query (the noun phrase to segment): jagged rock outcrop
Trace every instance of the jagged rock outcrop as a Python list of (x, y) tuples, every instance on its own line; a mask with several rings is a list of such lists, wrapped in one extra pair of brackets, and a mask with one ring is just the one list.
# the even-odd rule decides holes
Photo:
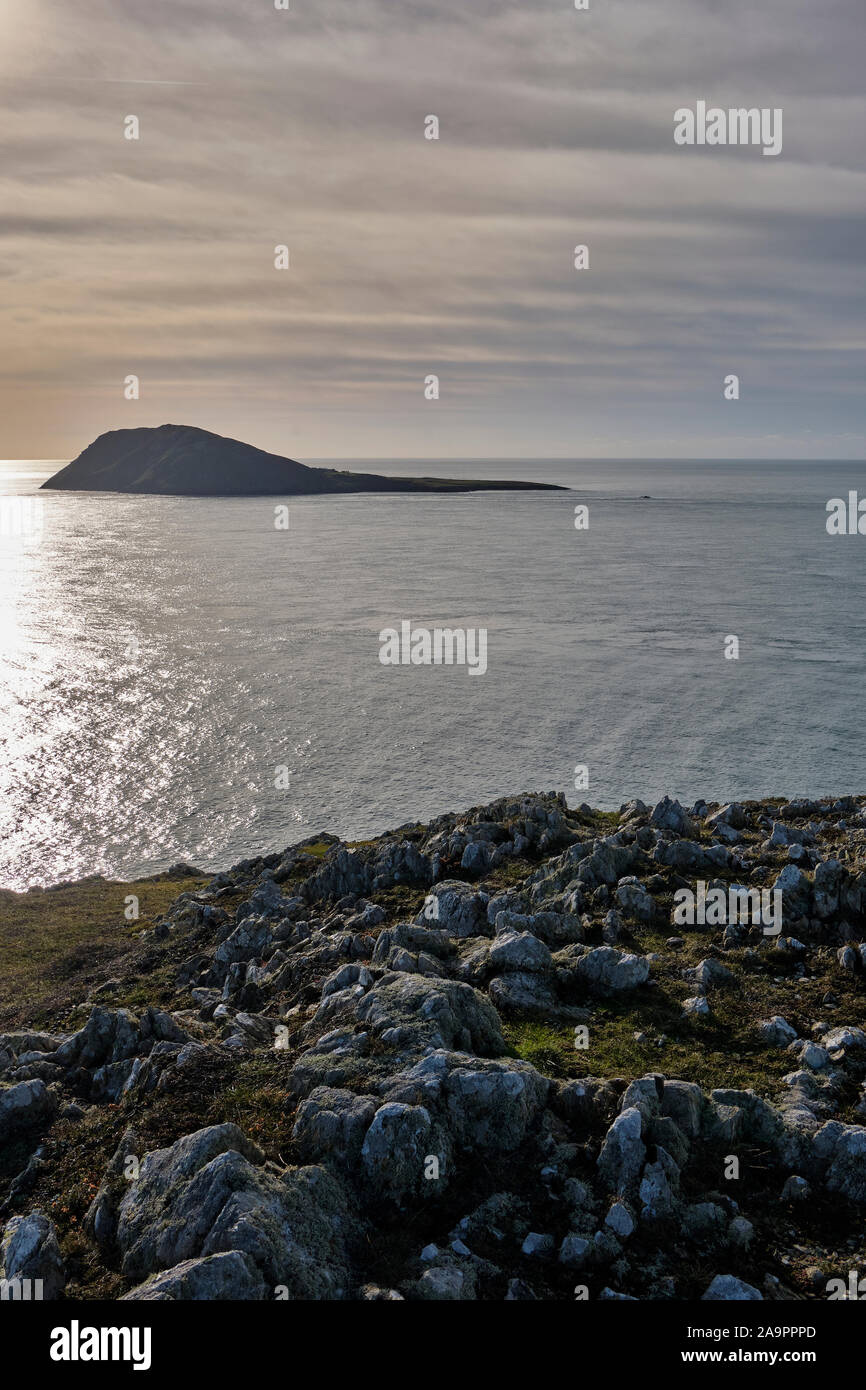
[[(832, 1267), (805, 1215), (813, 1200), (843, 1204), (856, 1224), (866, 1206), (866, 923), (866, 800), (855, 798), (795, 803), (626, 803), (617, 820), (549, 795), (510, 798), (352, 846), (324, 834), (232, 867), (180, 898), (140, 939), (171, 1000), (143, 1008), (92, 1002), (74, 1028), (0, 1034), (0, 1131), (22, 1163), (5, 1186), (4, 1260), (63, 1295), (65, 1230), (43, 1211), (57, 1163), (70, 1164), (70, 1125), (99, 1125), (104, 1157), (81, 1214), (83, 1235), (132, 1301), (331, 1299), (453, 1301), (571, 1297), (578, 1278), (599, 1298), (773, 1299), (797, 1273), (797, 1297), (822, 1296), (813, 1271)], [(701, 918), (697, 906), (711, 890), (779, 891), (783, 918), (774, 930), (759, 917)], [(673, 915), (682, 889), (695, 890), (693, 921)], [(224, 1094), (232, 1096), (231, 1120), (204, 1118)], [(198, 1106), (203, 1122), (172, 1129), (175, 1097), (180, 1117)]]

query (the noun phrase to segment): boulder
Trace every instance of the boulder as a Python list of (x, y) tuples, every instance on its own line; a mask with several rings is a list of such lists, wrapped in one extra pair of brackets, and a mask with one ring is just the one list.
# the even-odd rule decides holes
[(812, 903), (812, 885), (810, 880), (796, 864), (790, 862), (782, 870), (772, 885), (771, 891), (781, 891), (782, 897), (783, 920), (796, 922), (799, 918), (810, 915)]
[(738, 831), (746, 828), (748, 823), (744, 809), (738, 802), (724, 804), (716, 813), (706, 816), (706, 824), (713, 829), (723, 825)]
[(217, 947), (214, 957), (215, 966), (221, 967), (225, 972), (231, 964), (248, 961), (261, 955), (262, 950), (272, 942), (271, 924), (266, 918), (254, 915), (243, 918), (232, 933)]
[(813, 1152), (820, 1162), (825, 1165), (824, 1182), (828, 1190), (835, 1192), (858, 1204), (866, 1204), (866, 1127), (843, 1124), (837, 1121), (829, 1121), (814, 1135)]
[[(0, 1281), (11, 1284), (17, 1281), (31, 1281), (31, 1298), (40, 1298), (45, 1301), (55, 1301), (65, 1289), (66, 1273), (55, 1228), (51, 1220), (37, 1209), (25, 1216), (14, 1216), (8, 1221), (0, 1241)], [(34, 1282), (38, 1292), (33, 1289)]]
[(646, 1164), (642, 1174), (638, 1194), (641, 1205), (641, 1215), (643, 1220), (653, 1220), (673, 1215), (679, 1184), (679, 1170), (677, 1164), (662, 1146), (656, 1145), (657, 1158), (655, 1162)]
[(583, 941), (585, 933), (579, 915), (569, 912), (543, 911), (532, 914), (523, 914), (510, 910), (499, 910), (493, 919), (497, 936), (514, 932), (531, 934), (553, 950), (569, 944)]
[(821, 920), (826, 920), (839, 910), (840, 902), (840, 890), (846, 874), (836, 859), (831, 858), (818, 863), (815, 869), (813, 895), (813, 905), (815, 916)]
[(693, 981), (702, 991), (732, 983), (735, 977), (730, 969), (719, 961), (711, 957), (707, 957), (699, 962), (697, 966), (692, 969), (683, 972), (684, 977)]
[(391, 1081), (386, 1094), (388, 1098), (412, 1104), (422, 1104), (437, 1115), (455, 1146), (481, 1158), (510, 1152), (520, 1146), (543, 1113), (551, 1084), (527, 1062), (516, 1059), (486, 1060), (438, 1049)]
[(597, 1161), (598, 1172), (604, 1184), (619, 1196), (627, 1196), (635, 1191), (646, 1156), (646, 1148), (642, 1139), (642, 1118), (639, 1108), (629, 1107), (618, 1115), (608, 1130)]
[(762, 1021), (759, 1026), (759, 1030), (762, 1037), (770, 1046), (778, 1048), (785, 1048), (797, 1038), (797, 1031), (784, 1018), (778, 1015), (774, 1015), (768, 1020)]
[(314, 1162), (325, 1158), (341, 1167), (355, 1168), (360, 1158), (362, 1145), (379, 1104), (375, 1097), (327, 1087), (317, 1087), (299, 1107), (292, 1136), (306, 1162)]
[(653, 808), (650, 817), (650, 825), (662, 831), (670, 831), (677, 835), (684, 835), (692, 832), (693, 827), (692, 822), (679, 802), (665, 795)]
[(686, 1138), (690, 1140), (698, 1139), (705, 1128), (711, 1107), (701, 1087), (696, 1084), (678, 1080), (665, 1079), (660, 1104), (660, 1112), (662, 1116), (671, 1118)]
[(610, 1208), (605, 1218), (605, 1223), (619, 1240), (626, 1240), (633, 1232), (635, 1228), (635, 1223), (629, 1208), (620, 1201), (616, 1201)]
[(763, 1295), (753, 1286), (730, 1275), (717, 1275), (702, 1296), (702, 1301), (763, 1301)]
[(121, 1301), (262, 1301), (271, 1296), (267, 1285), (251, 1260), (238, 1251), (229, 1251), (205, 1257), (188, 1260), (152, 1276), (141, 1285), (121, 1297)]
[(85, 1215), (84, 1228), (89, 1237), (104, 1251), (109, 1250), (116, 1236), (117, 1207), (126, 1190), (130, 1174), (136, 1171), (141, 1147), (139, 1139), (134, 1130), (130, 1128), (125, 1131), (116, 1150), (107, 1166), (98, 1190)]
[[(361, 1170), (376, 1199), (401, 1203), (410, 1195), (419, 1196), (426, 1189), (432, 1193), (442, 1186), (441, 1179), (446, 1178), (446, 1148), (441, 1135), (435, 1128), (429, 1112), (425, 1107), (389, 1101), (377, 1110), (363, 1140), (360, 1157)], [(430, 1176), (428, 1162), (431, 1158), (436, 1160)]]
[(632, 954), (625, 954), (613, 947), (603, 946), (589, 951), (578, 960), (575, 970), (577, 977), (591, 993), (602, 997), (635, 989), (646, 982), (650, 973), (650, 965), (646, 958)]
[(357, 1232), (345, 1192), (332, 1176), (319, 1167), (295, 1169), (280, 1176), (263, 1167), (262, 1152), (235, 1125), (227, 1123), (196, 1131), (167, 1148), (146, 1154), (138, 1177), (121, 1201), (118, 1212), (117, 1241), (125, 1277), (138, 1280), (196, 1258), (235, 1250), (248, 1257), (269, 1286), (284, 1285), (290, 1298), (331, 1299), (347, 1296), (350, 1282), (347, 1246)]
[(468, 937), (492, 934), (487, 918), (488, 896), (461, 880), (446, 880), (433, 885), (424, 906), (416, 919), (417, 924), (433, 925), (455, 937)]
[(550, 951), (542, 941), (528, 932), (518, 933), (510, 932), (503, 934), (498, 934), (490, 948), (488, 960), (492, 969), (498, 973), (509, 971), (518, 971), (532, 973), (550, 973), (554, 967)]
[(728, 867), (731, 861), (730, 851), (722, 845), (712, 845), (706, 848), (696, 842), (685, 840), (676, 840), (669, 843), (659, 844), (653, 857), (662, 865), (692, 874), (712, 876), (715, 870)]
[(684, 1017), (707, 1017), (710, 1013), (710, 1006), (708, 1001), (704, 995), (699, 995), (688, 999), (684, 1002), (682, 1011)]
[(622, 910), (629, 916), (643, 923), (650, 923), (655, 916), (656, 910), (655, 901), (636, 877), (629, 876), (621, 879), (616, 890), (616, 898)]
[(0, 1141), (4, 1141), (26, 1129), (50, 1123), (56, 1113), (57, 1103), (53, 1094), (49, 1091), (41, 1079), (23, 1081), (0, 1090)]
[(427, 1046), (435, 1048), (455, 1048), (483, 1055), (498, 1055), (506, 1050), (498, 1014), (490, 1002), (481, 993), (465, 983), (401, 973), (387, 974), (359, 1000), (355, 1011), (357, 1020), (380, 1037), (393, 1029), (405, 1032), (420, 1050)]
[(550, 1019), (559, 1011), (554, 989), (544, 976), (527, 972), (511, 971), (491, 980), (488, 990), (490, 997), (500, 1012), (529, 1014)]
[(424, 1271), (415, 1287), (416, 1296), (422, 1300), (443, 1301), (472, 1301), (475, 1297), (475, 1275), (470, 1267), (453, 1262), (445, 1264), (439, 1264)]

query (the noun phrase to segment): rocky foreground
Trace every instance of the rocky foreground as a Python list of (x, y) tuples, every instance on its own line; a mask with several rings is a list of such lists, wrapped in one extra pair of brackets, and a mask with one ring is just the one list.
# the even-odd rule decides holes
[[(683, 807), (667, 798), (653, 808), (632, 801), (617, 815), (569, 808), (559, 794), (521, 796), (350, 846), (324, 835), (196, 882), (154, 923), (128, 927), (128, 951), (114, 977), (95, 981), (79, 962), (80, 1003), (0, 1038), (0, 1276), (41, 1282), (45, 1299), (823, 1299), (866, 1260), (866, 1035), (863, 1025), (866, 952), (866, 798)], [(674, 894), (699, 883), (781, 891), (782, 931), (769, 936), (760, 924), (674, 925)]]

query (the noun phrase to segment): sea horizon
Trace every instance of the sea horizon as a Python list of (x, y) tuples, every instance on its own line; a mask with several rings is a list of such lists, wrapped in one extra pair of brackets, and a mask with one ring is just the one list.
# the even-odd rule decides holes
[[(128, 879), (181, 860), (221, 867), (254, 852), (274, 852), (315, 829), (355, 839), (522, 790), (562, 790), (569, 800), (614, 809), (632, 796), (715, 800), (862, 791), (866, 776), (857, 712), (866, 629), (866, 586), (855, 540), (826, 534), (826, 501), (863, 481), (859, 461), (832, 462), (818, 471), (802, 461), (622, 461), (485, 460), (483, 471), (569, 484), (573, 492), (288, 497), (289, 530), (274, 532), (272, 498), (203, 498), (40, 492), (42, 535), (18, 556), (0, 654), (0, 689), (4, 702), (0, 885), (17, 888), (100, 872)], [(475, 680), (459, 669), (391, 670), (380, 663), (378, 633), (406, 622), (486, 631), (488, 669)], [(737, 661), (726, 660), (723, 641), (734, 634), (742, 644)], [(589, 764), (589, 786), (576, 790), (576, 765)], [(588, 528), (576, 530), (580, 506), (588, 508)], [(429, 461), (400, 460), (417, 475)]]

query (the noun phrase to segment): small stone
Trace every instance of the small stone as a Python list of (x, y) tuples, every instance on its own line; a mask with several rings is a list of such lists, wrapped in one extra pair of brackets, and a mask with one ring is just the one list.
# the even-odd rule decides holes
[(797, 1038), (797, 1031), (785, 1018), (779, 1015), (774, 1015), (769, 1019), (761, 1022), (759, 1029), (761, 1036), (770, 1046), (779, 1047), (786, 1047)]
[(621, 1202), (616, 1202), (609, 1210), (605, 1219), (605, 1223), (620, 1239), (627, 1239), (634, 1230), (634, 1221), (627, 1207)]
[(686, 1000), (683, 1006), (683, 1012), (684, 1016), (696, 1016), (701, 1017), (709, 1015), (710, 1011), (710, 1006), (705, 996), (698, 996)]
[(818, 1071), (826, 1069), (830, 1064), (830, 1054), (825, 1048), (810, 1040), (798, 1041), (790, 1044), (787, 1050), (796, 1056), (801, 1065), (807, 1067), (811, 1070)]
[(518, 1278), (514, 1278), (509, 1281), (508, 1289), (505, 1296), (505, 1301), (537, 1301), (537, 1296), (532, 1289), (524, 1280)]
[(552, 1257), (555, 1247), (555, 1242), (552, 1235), (543, 1233), (529, 1232), (524, 1241), (521, 1248), (523, 1254), (529, 1257), (546, 1259)]
[(576, 1234), (569, 1234), (563, 1239), (559, 1253), (559, 1263), (573, 1267), (580, 1267), (586, 1263), (592, 1248), (590, 1241)]
[(465, 1276), (463, 1270), (453, 1267), (433, 1267), (423, 1273), (416, 1286), (419, 1296), (430, 1301), (463, 1301), (472, 1295), (467, 1293)]
[(751, 1222), (741, 1216), (736, 1216), (730, 1223), (728, 1230), (728, 1236), (731, 1244), (737, 1248), (746, 1250), (754, 1237), (754, 1228)]
[(730, 1275), (717, 1275), (712, 1281), (706, 1292), (702, 1296), (702, 1301), (763, 1301), (763, 1296), (757, 1288)]
[(792, 1202), (806, 1200), (811, 1194), (811, 1188), (806, 1179), (799, 1175), (792, 1175), (787, 1178), (781, 1192), (781, 1201)]

